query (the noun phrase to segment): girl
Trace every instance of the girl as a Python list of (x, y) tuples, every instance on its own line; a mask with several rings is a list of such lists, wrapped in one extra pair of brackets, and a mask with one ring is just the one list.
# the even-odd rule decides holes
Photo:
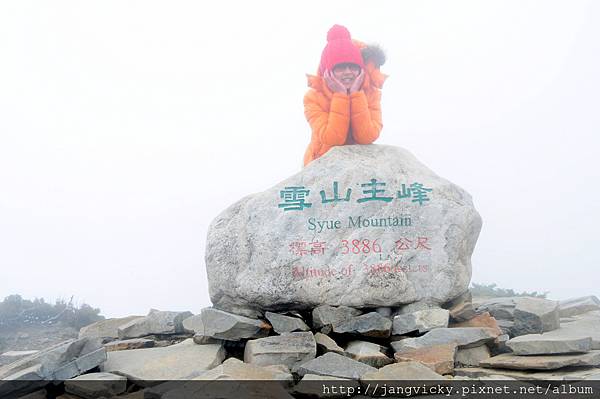
[(333, 146), (340, 145), (373, 143), (379, 136), (382, 126), (380, 102), (382, 84), (387, 77), (379, 71), (379, 67), (385, 63), (385, 54), (378, 46), (368, 45), (352, 39), (349, 32), (344, 26), (334, 25), (327, 33), (327, 44), (323, 50), (317, 76), (307, 74), (309, 90), (304, 97), (305, 115), (312, 129), (311, 141), (304, 155), (304, 166), (321, 156)]

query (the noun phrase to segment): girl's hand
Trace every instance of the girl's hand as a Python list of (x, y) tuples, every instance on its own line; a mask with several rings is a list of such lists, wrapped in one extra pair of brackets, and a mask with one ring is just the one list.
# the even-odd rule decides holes
[(363, 82), (364, 80), (364, 69), (361, 68), (361, 72), (360, 73), (355, 80), (349, 90), (350, 93), (352, 93), (356, 92), (360, 90)]
[(325, 70), (324, 74), (323, 76), (327, 85), (332, 92), (335, 92), (347, 94), (347, 90), (341, 82), (335, 78), (329, 70)]

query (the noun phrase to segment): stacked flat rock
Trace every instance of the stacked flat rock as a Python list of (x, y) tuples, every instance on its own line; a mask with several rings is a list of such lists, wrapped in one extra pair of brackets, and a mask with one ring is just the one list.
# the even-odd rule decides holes
[[(194, 338), (159, 347), (144, 347), (149, 339), (141, 338), (112, 342), (116, 350), (107, 351), (101, 342), (110, 334), (97, 327), (99, 337), (71, 341), (33, 354), (0, 369), (0, 393), (8, 397), (16, 397), (44, 387), (48, 379), (66, 379), (65, 389), (81, 397), (112, 396), (124, 391), (143, 390), (146, 397), (172, 398), (205, 394), (214, 381), (269, 380), (278, 383), (278, 397), (289, 397), (293, 394), (309, 394), (319, 387), (319, 381), (338, 381), (348, 387), (364, 387), (371, 382), (389, 380), (415, 380), (444, 381), (449, 379), (588, 380), (600, 378), (600, 351), (593, 348), (600, 326), (600, 311), (594, 310), (570, 315), (573, 320), (554, 330), (540, 334), (527, 334), (510, 338), (499, 329), (495, 318), (484, 312), (467, 317), (471, 311), (448, 317), (452, 309), (469, 309), (470, 296), (462, 294), (452, 306), (446, 310), (427, 304), (410, 304), (385, 310), (370, 308), (357, 309), (343, 306), (321, 305), (309, 313), (286, 311), (279, 313), (265, 310), (263, 318), (253, 318), (213, 308), (203, 308), (200, 314), (180, 320), (181, 328)], [(391, 321), (399, 316), (412, 323), (404, 334), (394, 334)], [(260, 383), (251, 397), (270, 397), (273, 387)], [(191, 380), (198, 380), (199, 384), (166, 383), (158, 384), (163, 380)], [(218, 395), (236, 395), (243, 386), (222, 386), (232, 390)], [(112, 329), (119, 329), (118, 322), (111, 322)], [(139, 319), (124, 320), (126, 326)], [(503, 303), (515, 300), (510, 298), (497, 300)]]
[(394, 307), (415, 302), (429, 303), (437, 307), (467, 291), (471, 273), (471, 256), (481, 228), (482, 222), (467, 192), (430, 170), (405, 149), (383, 145), (349, 145), (335, 147), (296, 174), (263, 192), (246, 196), (229, 207), (214, 219), (209, 228), (206, 252), (206, 263), (210, 297), (215, 308), (243, 315), (294, 309), (309, 310), (321, 305), (346, 306), (361, 308)]

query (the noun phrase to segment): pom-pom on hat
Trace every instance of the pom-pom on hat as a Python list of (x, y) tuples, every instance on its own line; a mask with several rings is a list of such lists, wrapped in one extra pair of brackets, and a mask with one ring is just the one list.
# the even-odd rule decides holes
[(341, 63), (353, 63), (358, 65), (362, 68), (364, 68), (363, 60), (360, 49), (352, 43), (350, 32), (343, 26), (335, 24), (327, 33), (327, 44), (322, 52), (318, 73), (322, 77), (326, 69), (332, 70), (335, 65)]

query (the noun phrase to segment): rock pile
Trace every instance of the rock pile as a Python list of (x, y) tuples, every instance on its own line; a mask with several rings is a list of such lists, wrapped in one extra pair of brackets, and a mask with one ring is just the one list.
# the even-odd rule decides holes
[[(223, 380), (260, 380), (279, 381), (277, 397), (290, 397), (310, 394), (314, 381), (340, 381), (357, 389), (377, 380), (413, 380), (444, 381), (472, 379), (555, 380), (583, 380), (600, 378), (600, 350), (596, 349), (600, 327), (600, 305), (591, 306), (589, 301), (598, 301), (595, 297), (572, 299), (583, 304), (578, 308), (539, 298), (500, 298), (483, 302), (471, 301), (468, 293), (437, 308), (407, 312), (401, 308), (378, 309), (320, 306), (309, 312), (297, 311), (286, 314), (267, 312), (261, 318), (249, 318), (209, 307), (194, 315), (188, 312), (162, 312), (154, 310), (144, 317), (105, 320), (81, 329), (81, 338), (34, 354), (0, 369), (0, 393), (10, 398), (44, 387), (50, 379), (65, 379), (64, 388), (71, 398), (112, 397), (144, 392), (145, 397), (168, 398), (187, 389), (198, 390), (201, 385), (195, 384), (187, 388), (182, 384), (160, 383), (166, 380), (218, 381)], [(502, 321), (512, 321), (514, 326), (526, 325), (544, 329), (545, 321), (554, 320), (557, 314), (560, 323), (545, 323), (553, 330), (517, 335), (512, 334), (525, 329), (512, 327), (503, 335)], [(507, 303), (516, 303), (514, 311), (522, 301), (527, 301), (527, 316), (522, 317), (515, 311), (500, 312), (497, 308), (508, 309)], [(268, 391), (257, 391), (256, 397), (273, 397), (272, 385)], [(561, 319), (559, 314), (567, 310), (569, 315)], [(25, 384), (14, 385), (19, 381), (32, 379)]]

